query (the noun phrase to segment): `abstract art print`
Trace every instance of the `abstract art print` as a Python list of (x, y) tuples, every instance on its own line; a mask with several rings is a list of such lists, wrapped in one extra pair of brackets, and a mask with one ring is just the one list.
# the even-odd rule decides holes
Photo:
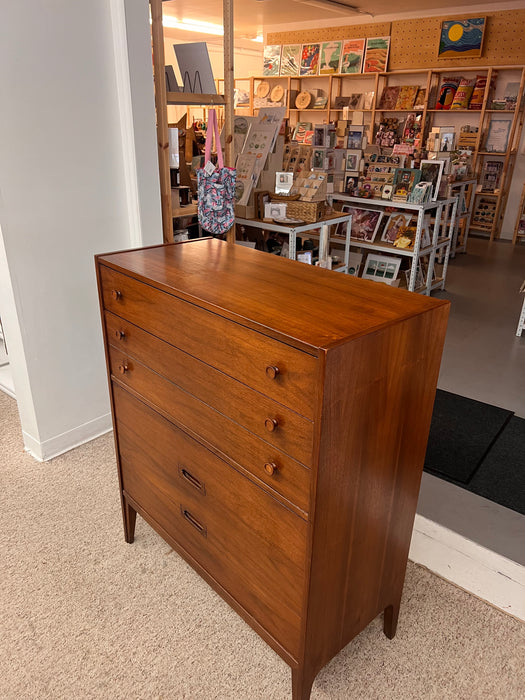
[(298, 76), (300, 67), (302, 45), (298, 44), (292, 45), (283, 45), (282, 49), (280, 71), (281, 76)]
[(280, 67), (281, 45), (268, 45), (264, 47), (263, 54), (263, 76), (279, 76)]
[(300, 75), (319, 75), (320, 43), (315, 44), (303, 44), (301, 54)]
[(480, 57), (482, 53), (484, 34), (486, 23), (486, 17), (478, 17), (459, 20), (456, 19), (443, 21), (441, 25), (441, 29), (438, 54), (438, 58), (449, 58)]

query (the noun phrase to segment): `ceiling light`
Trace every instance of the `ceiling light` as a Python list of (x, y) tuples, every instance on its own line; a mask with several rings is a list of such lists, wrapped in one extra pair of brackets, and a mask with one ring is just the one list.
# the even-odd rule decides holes
[(348, 12), (358, 14), (364, 14), (373, 17), (374, 15), (367, 11), (361, 10), (358, 6), (347, 4), (345, 2), (337, 0), (293, 0), (302, 4), (311, 6), (338, 13), (339, 14), (344, 14)]
[(251, 39), (251, 41), (259, 43), (263, 43), (264, 39), (265, 38), (261, 35), (259, 35), (254, 38)]
[(220, 36), (224, 35), (224, 29), (223, 25), (215, 24), (197, 20), (189, 19), (185, 19), (179, 20), (171, 15), (163, 15), (163, 24), (165, 27), (194, 32), (207, 34), (220, 35)]

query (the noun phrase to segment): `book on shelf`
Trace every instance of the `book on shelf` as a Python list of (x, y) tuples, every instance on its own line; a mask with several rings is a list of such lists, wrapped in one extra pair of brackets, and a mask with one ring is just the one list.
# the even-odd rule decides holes
[(405, 86), (400, 87), (395, 107), (396, 110), (409, 110), (413, 108), (418, 91), (418, 87), (414, 85), (409, 85)]
[(378, 109), (386, 111), (391, 111), (395, 109), (400, 91), (400, 86), (386, 86), (383, 90), (380, 100)]

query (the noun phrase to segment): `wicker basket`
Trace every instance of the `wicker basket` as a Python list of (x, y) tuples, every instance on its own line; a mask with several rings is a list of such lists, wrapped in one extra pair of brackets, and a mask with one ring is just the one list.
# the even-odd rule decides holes
[(314, 223), (320, 220), (326, 212), (326, 201), (314, 202), (306, 202), (299, 200), (297, 201), (292, 201), (287, 203), (287, 216), (291, 218), (296, 218), (306, 222), (307, 223)]

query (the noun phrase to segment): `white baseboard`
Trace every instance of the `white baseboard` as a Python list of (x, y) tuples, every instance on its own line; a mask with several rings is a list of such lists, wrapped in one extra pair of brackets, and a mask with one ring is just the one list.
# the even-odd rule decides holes
[(22, 430), (25, 450), (31, 454), (34, 458), (40, 461), (46, 461), (66, 452), (108, 432), (112, 430), (112, 424), (111, 413), (106, 414), (62, 434), (42, 442)]
[(507, 613), (525, 622), (525, 566), (511, 560), (474, 542), (455, 532), (416, 513), (409, 556), (411, 560), (426, 567), (435, 573)]

